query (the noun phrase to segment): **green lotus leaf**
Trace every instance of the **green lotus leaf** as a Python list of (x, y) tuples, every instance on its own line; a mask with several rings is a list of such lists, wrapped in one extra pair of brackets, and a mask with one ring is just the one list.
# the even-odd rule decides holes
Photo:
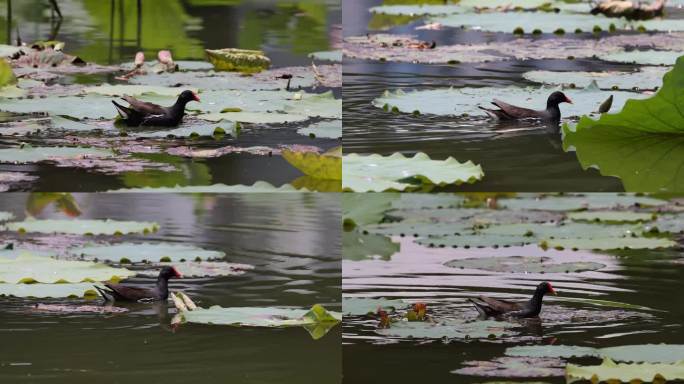
[(97, 158), (112, 157), (114, 152), (108, 150), (95, 148), (75, 147), (33, 147), (27, 146), (15, 148), (6, 148), (0, 149), (0, 162), (5, 163), (35, 163), (39, 162), (63, 159), (77, 159), (93, 157)]
[(395, 193), (379, 193), (377, 194), (342, 194), (342, 201), (343, 221), (346, 227), (362, 226), (370, 224), (377, 224), (384, 218), (385, 212), (390, 208), (393, 201), (399, 198), (400, 195)]
[(629, 224), (621, 225), (606, 225), (600, 224), (567, 222), (561, 225), (553, 224), (524, 223), (493, 225), (480, 231), (483, 235), (496, 235), (525, 236), (538, 239), (547, 238), (593, 238), (597, 237), (601, 238), (612, 237), (618, 238), (623, 237), (630, 237), (641, 232), (641, 227)]
[(632, 194), (620, 194), (620, 195), (601, 193), (588, 193), (579, 195), (523, 195), (517, 198), (509, 199), (502, 199), (498, 200), (498, 206), (504, 208), (522, 210), (539, 210), (562, 211), (570, 211), (584, 209), (613, 209), (623, 207), (629, 207), (637, 204), (641, 206), (656, 206), (665, 205), (668, 201), (660, 199)]
[(63, 97), (55, 96), (49, 96), (44, 98), (24, 99), (5, 99), (0, 101), (0, 110), (5, 111), (19, 113), (36, 113), (43, 112), (53, 115), (65, 115), (79, 119), (87, 118), (96, 119), (103, 118), (108, 119), (112, 119), (117, 116), (116, 110), (110, 101), (112, 97), (94, 94), (87, 94), (83, 96), (67, 96)]
[(483, 257), (453, 260), (445, 263), (446, 266), (454, 268), (476, 269), (493, 272), (516, 273), (573, 273), (598, 270), (604, 268), (604, 264), (593, 262), (579, 262), (553, 263), (551, 258), (534, 256), (510, 256), (506, 257)]
[(684, 232), (684, 219), (683, 215), (667, 214), (669, 215), (659, 215), (656, 221), (645, 225), (645, 231), (647, 232), (656, 229), (660, 232), (680, 233)]
[(14, 284), (0, 283), (0, 296), (8, 296), (26, 298), (32, 297), (35, 298), (53, 298), (82, 297), (97, 297), (97, 292), (92, 283), (71, 283), (49, 284), (38, 283), (28, 284)]
[(264, 52), (259, 50), (252, 50), (232, 48), (225, 48), (223, 49), (206, 49), (207, 58), (213, 65), (216, 70), (223, 71), (234, 71), (246, 73), (255, 73), (269, 68), (271, 62), (269, 58), (265, 56)]
[[(561, 359), (553, 358), (517, 357), (499, 357), (489, 361), (467, 361), (462, 363), (466, 366), (450, 372), (452, 373), (471, 376), (488, 376), (512, 378), (521, 378), (562, 376), (564, 372), (563, 368), (564, 363)], [(492, 384), (511, 384), (514, 382), (506, 383), (497, 382)], [(526, 381), (527, 384), (535, 384)]]
[(368, 11), (376, 14), (397, 15), (426, 15), (433, 16), (468, 13), (473, 11), (473, 8), (477, 7), (481, 8), (486, 7), (493, 9), (499, 7), (504, 7), (532, 9), (544, 6), (551, 8), (557, 8), (561, 10), (589, 11), (590, 7), (585, 4), (576, 4), (572, 2), (540, 0), (489, 0), (485, 3), (477, 0), (461, 0), (456, 4), (451, 5), (431, 4), (401, 5), (385, 5), (373, 7)]
[(213, 136), (219, 134), (227, 134), (233, 137), (238, 137), (238, 130), (235, 122), (230, 121), (217, 124), (184, 125), (174, 129), (156, 129), (148, 127), (144, 129), (135, 129), (127, 128), (126, 131), (130, 137), (168, 137), (170, 136), (184, 138), (195, 136), (199, 136), (203, 137), (208, 136)]
[(323, 121), (311, 124), (306, 127), (298, 129), (296, 133), (306, 136), (311, 136), (317, 138), (326, 138), (337, 139), (342, 137), (342, 120), (334, 120), (332, 121)]
[(653, 381), (656, 377), (660, 377), (665, 380), (677, 380), (684, 379), (684, 360), (677, 363), (670, 364), (636, 363), (631, 364), (621, 363), (616, 363), (609, 358), (605, 358), (601, 365), (595, 366), (580, 366), (569, 363), (566, 367), (566, 376), (569, 378), (603, 381), (616, 380), (624, 382), (631, 382), (638, 381), (649, 382)]
[(344, 231), (342, 235), (343, 246), (342, 253), (343, 259), (352, 260), (359, 260), (370, 259), (378, 257), (384, 260), (389, 260), (393, 254), (399, 252), (400, 248), (400, 244), (392, 241), (389, 237), (373, 234), (364, 234), (360, 233), (356, 230), (352, 231)]
[(0, 282), (17, 284), (22, 283), (72, 283), (117, 280), (133, 276), (137, 273), (123, 268), (115, 268), (102, 264), (86, 261), (59, 260), (41, 256), (36, 256), (27, 251), (27, 252), (13, 259), (0, 259)]
[(629, 345), (601, 348), (575, 346), (557, 345), (519, 346), (507, 348), (505, 354), (509, 356), (534, 357), (559, 357), (563, 358), (578, 357), (586, 357), (584, 356), (609, 358), (614, 361), (631, 362), (662, 363), (670, 364), (684, 360), (684, 345), (662, 344), (642, 344), (640, 345)]
[(225, 112), (223, 113), (215, 113), (201, 114), (196, 117), (208, 121), (215, 122), (223, 121), (259, 124), (275, 124), (299, 122), (309, 120), (308, 116), (295, 114), (283, 113), (257, 112)]
[(563, 146), (566, 151), (574, 150), (583, 168), (596, 167), (602, 174), (620, 177), (626, 190), (631, 191), (680, 191), (684, 185), (684, 171), (680, 166), (684, 161), (684, 111), (684, 56), (677, 61), (673, 70), (664, 75), (662, 88), (651, 98), (644, 100), (629, 100), (620, 113), (614, 114), (604, 114), (596, 121), (584, 115), (575, 127), (563, 124)]
[(120, 221), (107, 219), (103, 220), (60, 220), (54, 219), (38, 220), (29, 218), (21, 222), (14, 222), (8, 223), (1, 227), (0, 230), (5, 230), (16, 231), (22, 233), (27, 232), (48, 233), (60, 233), (84, 235), (84, 234), (101, 235), (108, 235), (138, 233), (146, 233), (155, 232), (159, 226), (157, 223), (149, 222), (125, 221)]
[[(447, 115), (486, 115), (478, 106), (489, 106), (493, 98), (536, 110), (544, 109), (548, 96), (553, 92), (561, 89), (553, 87), (524, 87), (510, 86), (508, 87), (480, 87), (446, 88), (425, 90), (385, 92), (382, 96), (373, 100), (373, 105), (379, 108), (397, 108), (400, 112), (411, 113), (418, 111), (422, 114)], [(563, 89), (564, 93), (573, 100), (573, 104), (561, 104), (560, 109), (564, 117), (580, 116), (589, 112), (597, 111), (599, 106), (611, 95), (613, 96), (612, 110), (620, 110), (628, 99), (646, 98), (648, 95), (631, 92), (619, 91), (604, 91), (593, 86), (583, 89)]]
[(14, 55), (17, 53), (21, 52), (23, 47), (19, 47), (14, 45), (10, 45), (0, 44), (0, 57), (6, 58)]
[(287, 149), (282, 150), (281, 155), (286, 161), (306, 175), (319, 179), (332, 180), (342, 180), (342, 168), (341, 147), (336, 147), (324, 153), (295, 151)]
[(371, 313), (375, 313), (380, 308), (389, 312), (393, 312), (396, 310), (408, 308), (411, 304), (399, 299), (369, 298), (343, 297), (342, 303), (343, 307), (342, 313), (345, 315), (358, 316), (362, 316)]
[(505, 336), (515, 335), (517, 333), (511, 330), (516, 325), (502, 321), (479, 321), (467, 322), (460, 320), (447, 320), (435, 323), (429, 322), (405, 322), (405, 321), (393, 323), (390, 328), (376, 330), (375, 332), (381, 335), (386, 336), (405, 339), (440, 339), (444, 338), (453, 339), (478, 339), (499, 338)]
[(645, 50), (632, 50), (630, 51), (623, 51), (604, 54), (599, 54), (598, 58), (605, 61), (629, 63), (644, 65), (674, 65), (679, 57), (684, 56), (684, 51)]
[(14, 218), (14, 214), (10, 212), (2, 211), (0, 211), (0, 222), (5, 221), (11, 220)]
[(430, 237), (430, 239), (421, 239), (418, 243), (433, 242), (432, 237), (438, 237), (440, 241), (442, 236), (448, 236), (453, 235), (458, 236), (462, 235), (467, 236), (474, 230), (466, 223), (434, 222), (428, 223), (403, 222), (384, 223), (364, 226), (363, 230), (369, 233), (392, 236), (423, 237)]
[(568, 219), (579, 221), (591, 221), (614, 222), (647, 222), (654, 219), (654, 215), (651, 213), (638, 212), (622, 211), (582, 211), (580, 212), (572, 212), (567, 215)]
[(269, 193), (281, 192), (285, 193), (302, 192), (307, 192), (307, 189), (296, 189), (288, 184), (284, 184), (280, 187), (276, 187), (267, 182), (262, 181), (258, 181), (251, 185), (227, 185), (223, 184), (205, 185), (182, 186), (168, 187), (147, 187), (122, 189), (107, 191), (111, 193), (256, 193), (260, 192)]
[(4, 59), (0, 58), (0, 87), (4, 87), (16, 84), (17, 80), (13, 73), (11, 65)]
[[(563, 215), (558, 212), (523, 210), (515, 210), (501, 209), (501, 210), (469, 208), (439, 208), (435, 209), (408, 209), (394, 210), (387, 214), (393, 218), (401, 218), (404, 223), (412, 223), (431, 222), (438, 221), (442, 223), (453, 223), (458, 225), (458, 227), (477, 227), (485, 225), (498, 224), (521, 223), (534, 223), (557, 222), (563, 220)], [(443, 203), (443, 201), (435, 200), (436, 203)]]
[(455, 208), (461, 206), (465, 201), (465, 197), (461, 195), (446, 193), (439, 193), (435, 194), (400, 194), (398, 199), (392, 200), (392, 208), (399, 210), (412, 209), (410, 210), (421, 209), (430, 209)]
[[(172, 266), (185, 278), (207, 277), (230, 276), (237, 276), (245, 274), (246, 271), (254, 269), (253, 265), (211, 261), (203, 261), (199, 262), (195, 261), (176, 261), (172, 262), (156, 263), (155, 267)], [(156, 278), (159, 274), (159, 269), (156, 268), (137, 272), (141, 275), (145, 275)]]
[(342, 119), (342, 99), (336, 99), (334, 96), (332, 91), (328, 91), (321, 94), (313, 94), (300, 92), (295, 97), (291, 99), (289, 103), (285, 105), (284, 110), (285, 112), (304, 115), (314, 117), (318, 117), (336, 119)]
[(314, 52), (308, 55), (310, 57), (316, 60), (323, 61), (335, 62), (339, 63), (342, 62), (342, 50), (336, 50), (334, 51), (322, 51)]
[(406, 157), (399, 152), (387, 157), (376, 154), (365, 156), (353, 154), (343, 156), (343, 190), (358, 192), (381, 192), (391, 190), (402, 191), (415, 186), (414, 181), (424, 184), (432, 184), (441, 186), (450, 184), (471, 183), (481, 179), (484, 175), (481, 167), (470, 162), (460, 163), (452, 157), (442, 161), (432, 160), (425, 153), (418, 153), (412, 158)]
[(164, 96), (176, 97), (185, 90), (188, 89), (194, 92), (198, 92), (197, 88), (192, 89), (186, 88), (170, 87), (147, 85), (133, 85), (121, 84), (113, 85), (105, 83), (101, 85), (83, 88), (83, 92), (108, 96), (121, 96), (125, 95), (136, 96), (140, 96), (146, 94), (154, 94)]
[(595, 80), (599, 88), (604, 89), (612, 89), (614, 88), (630, 90), (634, 88), (642, 89), (654, 89), (662, 86), (662, 77), (670, 69), (666, 67), (642, 67), (638, 71), (630, 72), (617, 72), (613, 71), (595, 72), (564, 72), (540, 70), (530, 71), (523, 74), (524, 79), (535, 82), (552, 85), (568, 85), (573, 84), (577, 87), (583, 88), (588, 86)]
[(145, 261), (154, 262), (159, 262), (163, 259), (167, 259), (172, 262), (178, 262), (183, 259), (193, 261), (197, 259), (204, 260), (217, 259), (221, 259), (225, 257), (225, 253), (221, 251), (208, 250), (188, 244), (162, 243), (119, 243), (108, 245), (88, 245), (83, 247), (73, 248), (69, 249), (69, 253), (75, 256), (87, 259), (96, 259), (117, 262), (124, 258), (128, 259), (130, 262), (137, 263)]
[(670, 239), (660, 238), (624, 237), (603, 237), (605, 238), (596, 237), (594, 238), (579, 238), (545, 239), (546, 245), (551, 248), (564, 249), (608, 250), (615, 249), (654, 249), (674, 247), (678, 244)]
[(463, 234), (461, 235), (452, 235), (439, 237), (425, 238), (419, 238), (416, 242), (422, 245), (431, 247), (472, 248), (498, 247), (520, 246), (536, 242), (533, 238), (522, 236), (496, 235)]

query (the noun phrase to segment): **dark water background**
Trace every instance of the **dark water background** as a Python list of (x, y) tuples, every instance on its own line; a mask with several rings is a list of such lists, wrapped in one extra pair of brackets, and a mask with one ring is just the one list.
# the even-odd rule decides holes
[[(175, 311), (174, 306), (129, 305), (130, 313), (110, 315), (88, 314), (40, 314), (30, 312), (29, 307), (37, 303), (96, 304), (100, 302), (81, 299), (41, 300), (0, 298), (0, 382), (5, 383), (294, 383), (337, 383), (341, 375), (341, 333), (339, 325), (315, 342), (303, 328), (274, 329), (184, 324), (174, 333), (168, 327)], [(185, 291), (202, 306), (289, 306), (306, 308), (318, 303), (333, 311), (340, 311), (341, 253), (339, 196), (335, 194), (296, 194), (284, 196), (269, 194), (191, 195), (165, 194), (112, 195), (74, 194), (82, 212), (81, 218), (155, 221), (160, 224), (160, 231), (146, 236), (125, 236), (126, 241), (171, 241), (224, 251), (228, 262), (253, 264), (256, 268), (240, 276), (171, 280), (169, 287)], [(14, 212), (19, 219), (23, 218), (28, 194), (4, 194), (0, 202), (0, 210)], [(67, 218), (49, 205), (39, 218)], [(133, 284), (152, 285), (154, 278), (132, 278)]]

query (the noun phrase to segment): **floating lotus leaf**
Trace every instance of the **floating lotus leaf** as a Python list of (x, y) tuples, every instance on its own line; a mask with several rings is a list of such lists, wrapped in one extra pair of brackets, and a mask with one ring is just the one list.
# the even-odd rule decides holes
[(0, 44), (0, 57), (10, 57), (22, 51), (22, 47), (11, 45)]
[(149, 222), (125, 221), (120, 221), (107, 219), (103, 220), (63, 220), (49, 219), (45, 220), (27, 219), (25, 221), (8, 223), (1, 227), (0, 230), (8, 230), (20, 232), (56, 233), (77, 234), (108, 235), (138, 233), (146, 233), (155, 232), (159, 227), (157, 223)]
[(591, 167), (598, 168), (602, 175), (620, 176), (626, 191), (681, 191), (684, 185), (684, 171), (680, 165), (684, 162), (684, 137), (682, 128), (684, 123), (684, 57), (678, 60), (675, 68), (664, 76), (662, 88), (651, 98), (644, 100), (630, 100), (618, 114), (604, 114), (596, 121), (584, 115), (576, 126), (563, 125), (563, 146), (566, 151), (574, 150), (583, 169)]
[(296, 189), (289, 184), (284, 184), (280, 187), (276, 187), (267, 182), (262, 181), (258, 181), (251, 185), (227, 185), (223, 184), (205, 185), (182, 186), (168, 187), (147, 187), (122, 189), (107, 191), (111, 193), (258, 193), (260, 192), (267, 193), (284, 192), (282, 193), (307, 192), (307, 189)]
[(379, 192), (391, 190), (403, 191), (415, 185), (413, 181), (425, 184), (432, 184), (441, 186), (451, 184), (472, 183), (481, 179), (484, 175), (481, 167), (470, 162), (460, 163), (452, 157), (442, 161), (431, 160), (429, 156), (423, 153), (418, 153), (412, 158), (406, 157), (399, 152), (387, 157), (376, 154), (365, 156), (354, 154), (343, 156), (343, 189), (348, 191), (361, 192)]
[(209, 70), (213, 69), (213, 65), (209, 62), (205, 61), (193, 60), (192, 61), (186, 60), (180, 60), (175, 62), (181, 71), (200, 71)]
[(581, 238), (573, 239), (569, 238), (557, 239), (548, 239), (544, 240), (547, 246), (552, 248), (573, 249), (601, 250), (622, 249), (654, 249), (674, 247), (678, 244), (670, 239), (660, 238), (624, 237), (619, 238), (613, 237), (607, 237), (603, 238), (598, 237), (594, 238)]
[(322, 51), (314, 52), (308, 55), (310, 57), (316, 60), (333, 62), (342, 63), (342, 50), (336, 50), (334, 51)]
[(616, 88), (630, 90), (634, 88), (643, 89), (652, 89), (659, 88), (662, 84), (662, 77), (670, 69), (666, 67), (642, 67), (638, 71), (630, 72), (617, 72), (613, 71), (595, 72), (563, 72), (540, 70), (526, 72), (522, 75), (527, 80), (539, 83), (554, 85), (573, 85), (583, 88), (589, 86), (594, 80), (597, 84), (600, 89), (611, 89)]
[(377, 299), (373, 298), (369, 298), (343, 297), (342, 303), (343, 307), (342, 313), (345, 315), (358, 316), (362, 316), (371, 313), (375, 313), (380, 308), (391, 313), (396, 310), (408, 308), (411, 304), (399, 299), (394, 300), (382, 298)]
[(300, 97), (293, 98), (289, 103), (285, 105), (284, 112), (299, 114), (314, 117), (318, 117), (336, 119), (342, 119), (342, 99), (336, 99), (334, 96), (332, 90), (321, 94), (299, 93)]
[(26, 96), (28, 93), (28, 91), (15, 85), (7, 85), (0, 88), (0, 98), (10, 99), (13, 98), (20, 98)]
[(615, 361), (630, 362), (665, 363), (669, 364), (678, 362), (684, 360), (684, 345), (662, 344), (643, 344), (641, 345), (628, 345), (613, 347), (599, 348), (575, 346), (555, 345), (519, 346), (507, 348), (505, 354), (509, 356), (540, 357), (559, 357), (563, 358), (591, 356), (592, 357), (604, 357), (609, 358)]
[(80, 119), (86, 118), (97, 119), (102, 118), (109, 119), (113, 119), (117, 114), (111, 102), (112, 97), (94, 94), (89, 94), (82, 96), (67, 96), (63, 97), (53, 96), (49, 96), (44, 98), (24, 99), (7, 99), (0, 101), (0, 110), (5, 111), (19, 113), (34, 113), (43, 112), (53, 115), (65, 115)]
[[(385, 92), (384, 95), (374, 100), (373, 105), (380, 108), (392, 109), (396, 107), (400, 112), (411, 113), (418, 111), (423, 114), (448, 115), (486, 115), (478, 106), (490, 106), (493, 99), (497, 99), (524, 107), (539, 110), (545, 108), (548, 96), (560, 88), (542, 87), (526, 87), (510, 86), (508, 87), (484, 87), (446, 88), (427, 90)], [(560, 104), (561, 114), (566, 117), (577, 116), (598, 110), (599, 105), (613, 94), (612, 110), (620, 110), (628, 99), (646, 98), (648, 95), (630, 92), (618, 91), (603, 91), (595, 87), (583, 89), (567, 89), (561, 90), (573, 100), (573, 104)]]
[(651, 213), (638, 212), (622, 211), (582, 211), (580, 212), (572, 212), (567, 215), (568, 219), (579, 221), (592, 221), (615, 222), (647, 222), (654, 219), (654, 215)]
[(560, 376), (564, 375), (563, 364), (562, 360), (556, 358), (516, 357), (500, 357), (490, 361), (467, 361), (463, 363), (465, 367), (450, 372), (461, 375), (482, 376), (486, 376), (512, 378), (533, 377), (545, 377)]
[(192, 261), (198, 259), (203, 260), (220, 259), (225, 257), (225, 253), (221, 251), (208, 250), (188, 244), (162, 243), (120, 243), (108, 245), (91, 245), (83, 247), (70, 249), (69, 253), (76, 256), (91, 259), (105, 260), (117, 262), (125, 258), (134, 263), (144, 262), (142, 261), (157, 262), (167, 260), (171, 262), (180, 262), (182, 259)]
[(429, 17), (428, 22), (441, 24), (448, 27), (465, 27), (492, 32), (513, 33), (516, 28), (523, 28), (528, 34), (537, 29), (545, 33), (551, 33), (560, 29), (569, 34), (577, 29), (585, 31), (592, 31), (596, 25), (607, 32), (613, 24), (617, 30), (635, 30), (642, 27), (649, 31), (684, 31), (684, 25), (680, 20), (660, 18), (643, 21), (629, 21), (623, 18), (611, 18), (600, 15), (592, 15), (588, 13), (562, 12), (558, 13), (552, 12), (520, 12), (513, 14), (502, 12), (485, 12), (477, 13), (467, 12), (469, 13), (453, 14), (443, 16)]
[(140, 96), (146, 94), (154, 94), (164, 96), (176, 97), (185, 90), (188, 89), (194, 92), (198, 92), (197, 88), (192, 89), (186, 88), (170, 87), (147, 85), (129, 85), (119, 84), (115, 85), (105, 84), (83, 88), (83, 93), (90, 93), (108, 96), (121, 96), (125, 95), (136, 96)]
[(386, 210), (390, 209), (392, 201), (399, 197), (399, 194), (393, 193), (379, 193), (377, 194), (342, 194), (342, 201), (343, 220), (346, 226), (361, 226), (369, 224), (377, 224), (384, 218)]
[(197, 115), (198, 118), (213, 122), (225, 121), (234, 122), (238, 122), (258, 124), (272, 124), (289, 123), (305, 121), (310, 118), (307, 116), (294, 114), (284, 113), (254, 112), (225, 112), (223, 113), (212, 113)]
[[(431, 237), (437, 237), (453, 235), (462, 235), (466, 236), (473, 231), (472, 227), (465, 223), (436, 222), (428, 223), (400, 222), (394, 222), (390, 223), (384, 223), (364, 226), (363, 230), (373, 234), (377, 234), (395, 236)], [(421, 242), (431, 242), (433, 239), (421, 239)]]
[[(240, 111), (247, 112), (281, 112), (285, 111), (286, 106), (290, 106), (300, 101), (296, 98), (307, 98), (318, 95), (304, 92), (294, 92), (282, 90), (247, 91), (241, 90), (208, 90), (199, 94), (201, 101), (200, 103), (189, 103), (186, 108), (193, 111), (199, 111), (205, 113), (236, 112)], [(162, 96), (150, 95), (146, 95), (140, 98), (149, 101), (155, 101), (160, 103), (167, 98)], [(303, 112), (299, 111), (292, 114), (307, 115)]]
[(364, 234), (360, 233), (356, 230), (352, 231), (345, 231), (342, 235), (343, 244), (342, 253), (343, 258), (349, 260), (362, 260), (376, 258), (378, 257), (383, 260), (389, 260), (393, 254), (399, 252), (400, 248), (400, 244), (392, 241), (389, 237), (373, 234)]
[(134, 137), (166, 137), (170, 136), (183, 138), (187, 137), (202, 136), (212, 136), (216, 135), (227, 134), (233, 137), (237, 137), (238, 136), (236, 123), (228, 121), (217, 124), (209, 124), (189, 125), (183, 126), (173, 129), (162, 129), (156, 130), (146, 126), (146, 129), (140, 130), (132, 130), (128, 127), (127, 131), (128, 135)]
[(481, 234), (491, 235), (527, 236), (530, 238), (581, 238), (630, 237), (641, 232), (641, 227), (634, 225), (608, 225), (585, 223), (580, 223), (568, 222), (561, 225), (552, 224), (523, 223), (495, 225), (489, 227), (481, 230)]
[(603, 264), (592, 262), (578, 262), (557, 263), (551, 262), (552, 259), (547, 257), (527, 256), (509, 256), (507, 257), (485, 257), (462, 259), (450, 261), (444, 264), (449, 267), (456, 268), (475, 269), (493, 272), (512, 273), (574, 273), (598, 270), (606, 266)]
[(431, 322), (410, 322), (404, 321), (393, 323), (390, 328), (376, 330), (375, 332), (381, 335), (405, 339), (440, 339), (444, 338), (453, 339), (478, 339), (499, 338), (516, 334), (516, 332), (510, 330), (516, 325), (506, 322), (500, 321), (480, 321), (466, 322), (458, 320), (449, 320), (435, 323)]
[(0, 283), (0, 296), (9, 296), (26, 298), (30, 297), (39, 298), (52, 298), (81, 297), (88, 297), (93, 298), (97, 296), (97, 292), (94, 288), (92, 283), (72, 283), (50, 284), (35, 283), (31, 284), (14, 284)]
[[(212, 261), (203, 261), (201, 262), (191, 261), (182, 262), (160, 263), (155, 265), (160, 267), (167, 266), (172, 266), (177, 269), (184, 278), (205, 277), (230, 276), (236, 276), (241, 275), (254, 268), (252, 265)], [(156, 277), (160, 274), (158, 269), (140, 271), (138, 274)]]
[(314, 178), (330, 180), (342, 180), (342, 164), (341, 147), (336, 147), (322, 154), (315, 152), (308, 152), (294, 151), (286, 149), (282, 150), (281, 155), (285, 160), (303, 173)]
[(666, 204), (668, 201), (650, 197), (638, 196), (634, 194), (620, 194), (620, 195), (601, 193), (588, 193), (579, 195), (528, 195), (517, 198), (509, 199), (502, 199), (498, 200), (499, 207), (522, 210), (539, 210), (562, 211), (570, 211), (584, 209), (612, 209), (622, 207), (629, 207), (637, 204), (641, 206), (658, 206)]
[[(39, 303), (32, 307), (30, 311), (52, 313), (97, 313), (101, 314), (122, 313), (130, 312), (128, 308), (125, 308), (108, 305), (103, 306), (101, 305), (82, 305), (48, 304)], [(91, 291), (87, 292), (91, 294)]]
[(660, 215), (655, 222), (649, 223), (645, 226), (645, 231), (649, 231), (655, 228), (660, 232), (680, 233), (684, 231), (684, 217), (681, 215), (667, 214), (669, 215)]
[(673, 51), (651, 50), (634, 50), (630, 51), (623, 51), (598, 55), (598, 58), (605, 61), (615, 62), (630, 63), (644, 65), (674, 65), (679, 57), (684, 56), (684, 51)]
[(95, 148), (75, 147), (37, 147), (25, 146), (20, 148), (4, 148), (0, 149), (0, 162), (5, 163), (34, 163), (55, 160), (71, 159), (98, 158), (112, 157), (114, 153), (109, 150)]
[(383, 5), (370, 8), (369, 12), (390, 15), (425, 15), (434, 16), (455, 14), (472, 12), (475, 7), (493, 9), (499, 7), (510, 7), (514, 9), (519, 7), (527, 9), (537, 8), (541, 6), (546, 6), (563, 10), (579, 10), (589, 11), (590, 7), (585, 4), (577, 4), (561, 1), (535, 0), (489, 0), (484, 2), (477, 0), (462, 0), (455, 4), (451, 5), (429, 4), (405, 5)]
[(298, 129), (297, 133), (302, 135), (315, 137), (316, 138), (326, 138), (337, 139), (342, 137), (342, 120), (334, 120), (332, 121), (324, 121), (313, 123), (306, 127)]
[(217, 50), (206, 49), (205, 51), (209, 60), (213, 65), (216, 70), (223, 71), (234, 71), (246, 73), (255, 73), (267, 69), (271, 63), (270, 59), (266, 57), (263, 51), (232, 48), (216, 49)]
[(436, 209), (410, 209), (394, 210), (387, 214), (393, 218), (402, 218), (405, 223), (409, 223), (431, 222), (438, 221), (442, 223), (450, 223), (457, 224), (458, 227), (478, 227), (484, 225), (518, 223), (536, 223), (557, 222), (562, 220), (564, 216), (559, 212), (502, 209), (498, 210), (486, 209), (460, 208), (440, 208)]
[(416, 242), (419, 244), (430, 247), (447, 247), (456, 248), (460, 247), (467, 248), (501, 247), (520, 246), (536, 242), (533, 238), (523, 236), (491, 235), (462, 234), (457, 236), (456, 235), (428, 238), (419, 238)]
[(0, 222), (5, 221), (11, 220), (14, 218), (14, 214), (10, 212), (2, 211), (0, 211)]
[(40, 256), (34, 256), (29, 251), (13, 259), (0, 259), (0, 282), (16, 284), (21, 283), (72, 283), (117, 280), (133, 276), (137, 273), (123, 268), (115, 268), (102, 264), (86, 261), (59, 260)]
[(398, 198), (392, 201), (392, 208), (400, 210), (407, 209), (413, 210), (416, 209), (422, 209), (459, 207), (466, 201), (463, 195), (452, 194), (448, 193), (438, 193), (436, 194), (400, 194)]
[(569, 363), (566, 367), (566, 376), (569, 378), (604, 381), (616, 380), (629, 383), (637, 381), (650, 382), (654, 380), (658, 377), (665, 380), (677, 380), (684, 379), (684, 360), (673, 364), (656, 364), (648, 363), (622, 364), (616, 363), (609, 358), (605, 358), (601, 365), (595, 366), (580, 366)]

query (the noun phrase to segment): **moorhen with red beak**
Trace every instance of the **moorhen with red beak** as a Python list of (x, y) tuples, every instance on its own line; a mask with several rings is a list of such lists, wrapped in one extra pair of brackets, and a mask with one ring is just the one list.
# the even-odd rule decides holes
[(500, 109), (493, 109), (478, 107), (483, 110), (491, 117), (497, 120), (506, 121), (525, 119), (539, 119), (549, 121), (559, 122), (561, 118), (561, 114), (559, 104), (565, 102), (572, 104), (572, 101), (563, 93), (559, 91), (555, 91), (547, 98), (547, 105), (545, 110), (534, 110), (522, 107), (515, 106), (496, 99), (491, 103)]
[(130, 107), (125, 107), (112, 100), (112, 102), (126, 125), (134, 127), (137, 126), (157, 126), (174, 127), (179, 125), (185, 113), (185, 107), (188, 102), (195, 101), (199, 102), (200, 100), (197, 94), (189, 90), (185, 90), (179, 95), (175, 104), (169, 107), (162, 107), (153, 103), (140, 101), (133, 97), (125, 95), (121, 98), (129, 103)]
[(538, 285), (532, 298), (527, 302), (513, 302), (481, 296), (477, 299), (468, 299), (473, 303), (480, 314), (485, 317), (504, 317), (527, 318), (537, 317), (541, 310), (543, 297), (546, 293), (557, 294), (549, 282), (543, 282)]
[(112, 284), (108, 283), (104, 284), (106, 288), (102, 288), (98, 286), (94, 286), (106, 301), (125, 301), (140, 302), (163, 301), (167, 300), (169, 295), (168, 286), (168, 280), (173, 277), (180, 278), (183, 276), (173, 267), (166, 266), (160, 271), (155, 288), (143, 288), (120, 284)]

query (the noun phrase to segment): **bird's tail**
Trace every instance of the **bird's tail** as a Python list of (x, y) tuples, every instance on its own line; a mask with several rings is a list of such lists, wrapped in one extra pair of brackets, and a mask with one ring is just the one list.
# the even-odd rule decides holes
[(496, 114), (495, 110), (486, 108), (481, 106), (478, 106), (478, 108), (484, 111), (487, 115), (493, 119), (498, 120), (501, 118)]
[(111, 292), (107, 290), (96, 285), (94, 285), (95, 288), (104, 299), (106, 301), (115, 301), (114, 297)]
[(112, 102), (115, 106), (120, 117), (124, 119), (128, 118), (131, 112), (131, 110), (130, 109), (119, 104), (114, 100), (112, 100)]
[(481, 317), (487, 317), (488, 315), (484, 308), (483, 307), (481, 302), (476, 301), (476, 299), (468, 298), (467, 300), (473, 304)]

